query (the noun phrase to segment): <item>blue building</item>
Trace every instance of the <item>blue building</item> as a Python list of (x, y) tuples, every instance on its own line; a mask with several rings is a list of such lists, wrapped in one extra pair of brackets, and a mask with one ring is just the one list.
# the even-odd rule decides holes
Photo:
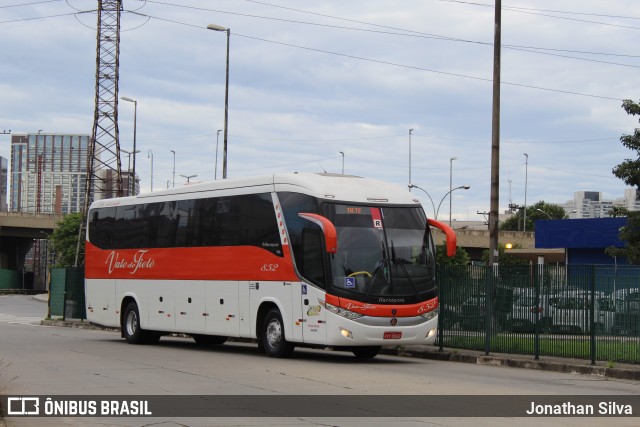
[(624, 244), (618, 237), (620, 228), (627, 224), (627, 217), (617, 218), (573, 219), (553, 220), (542, 220), (536, 221), (535, 230), (535, 248), (566, 248), (566, 263), (574, 265), (579, 264), (615, 264), (622, 265), (627, 264), (626, 259), (622, 258), (615, 259), (604, 252), (606, 248), (611, 246), (623, 248)]

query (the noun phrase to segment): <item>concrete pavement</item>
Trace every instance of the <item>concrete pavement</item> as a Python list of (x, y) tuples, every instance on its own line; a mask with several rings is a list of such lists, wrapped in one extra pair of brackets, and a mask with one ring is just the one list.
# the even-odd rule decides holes
[[(541, 357), (538, 361), (531, 355), (508, 354), (494, 353), (487, 355), (481, 352), (471, 350), (444, 348), (441, 352), (437, 346), (421, 345), (417, 346), (397, 346), (383, 347), (381, 354), (449, 361), (515, 368), (533, 369), (575, 374), (590, 375), (634, 381), (640, 381), (640, 365), (603, 362), (597, 362), (592, 366), (589, 360), (553, 357)], [(120, 331), (116, 328), (106, 328), (84, 321), (73, 319), (62, 320), (56, 319), (46, 319), (41, 322), (45, 326), (72, 327), (90, 329), (104, 329)], [(33, 298), (46, 303), (48, 294), (34, 296)]]

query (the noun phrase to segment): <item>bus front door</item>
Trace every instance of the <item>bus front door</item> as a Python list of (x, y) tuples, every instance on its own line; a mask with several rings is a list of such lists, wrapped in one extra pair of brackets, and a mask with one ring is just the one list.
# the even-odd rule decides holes
[(314, 286), (303, 282), (301, 292), (302, 303), (303, 342), (314, 344), (326, 344), (326, 309), (322, 307), (320, 301), (325, 300), (324, 292)]

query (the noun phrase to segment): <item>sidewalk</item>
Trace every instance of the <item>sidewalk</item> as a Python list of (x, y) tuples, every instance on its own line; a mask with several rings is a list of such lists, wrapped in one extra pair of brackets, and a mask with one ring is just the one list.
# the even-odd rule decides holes
[[(552, 357), (541, 357), (538, 361), (531, 355), (493, 353), (487, 356), (482, 352), (470, 350), (445, 348), (441, 352), (437, 346), (421, 345), (405, 347), (401, 346), (383, 347), (381, 354), (437, 360), (469, 363), (484, 365), (543, 370), (556, 372), (597, 376), (635, 381), (640, 381), (640, 365), (614, 363), (612, 368), (608, 362), (596, 362), (596, 365), (591, 365), (589, 360)], [(40, 323), (45, 326), (72, 327), (86, 329), (94, 329), (119, 331), (119, 328), (105, 328), (86, 321), (74, 320), (53, 320), (44, 320)], [(35, 295), (33, 298), (43, 302), (47, 302), (47, 294), (42, 295)]]

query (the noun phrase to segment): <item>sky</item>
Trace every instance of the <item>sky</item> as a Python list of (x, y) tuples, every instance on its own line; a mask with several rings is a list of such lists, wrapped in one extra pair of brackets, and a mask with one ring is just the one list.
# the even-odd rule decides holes
[[(458, 221), (481, 220), (490, 207), (494, 9), (493, 1), (415, 0), (331, 0), (302, 2), (290, 0), (172, 0), (156, 1), (124, 0), (121, 26), (119, 95), (137, 99), (137, 169), (143, 193), (150, 191), (152, 150), (154, 190), (173, 184), (173, 154), (175, 150), (175, 186), (183, 185), (190, 174), (192, 182), (214, 180), (218, 144), (217, 179), (222, 178), (222, 150), (224, 118), (226, 33), (206, 30), (208, 23), (230, 28), (228, 152), (228, 178), (277, 172), (343, 172), (347, 174), (376, 178), (406, 186), (410, 181), (431, 195), (440, 220), (449, 216), (448, 189), (468, 185), (452, 193), (452, 218)], [(640, 2), (634, 0), (597, 1), (593, 0), (507, 0), (502, 2), (500, 165), (500, 212), (510, 204), (565, 203), (577, 191), (600, 191), (607, 200), (622, 197), (626, 186), (610, 172), (621, 161), (638, 156), (621, 145), (619, 138), (639, 127), (638, 117), (628, 116), (621, 107), (623, 99), (640, 100), (640, 48)], [(0, 0), (0, 132), (92, 133), (95, 91), (97, 0)], [(133, 103), (119, 102), (120, 148), (131, 151), (133, 140)], [(10, 134), (0, 134), (0, 156), (10, 158)], [(421, 189), (412, 190), (430, 216), (434, 216), (429, 199)]]

